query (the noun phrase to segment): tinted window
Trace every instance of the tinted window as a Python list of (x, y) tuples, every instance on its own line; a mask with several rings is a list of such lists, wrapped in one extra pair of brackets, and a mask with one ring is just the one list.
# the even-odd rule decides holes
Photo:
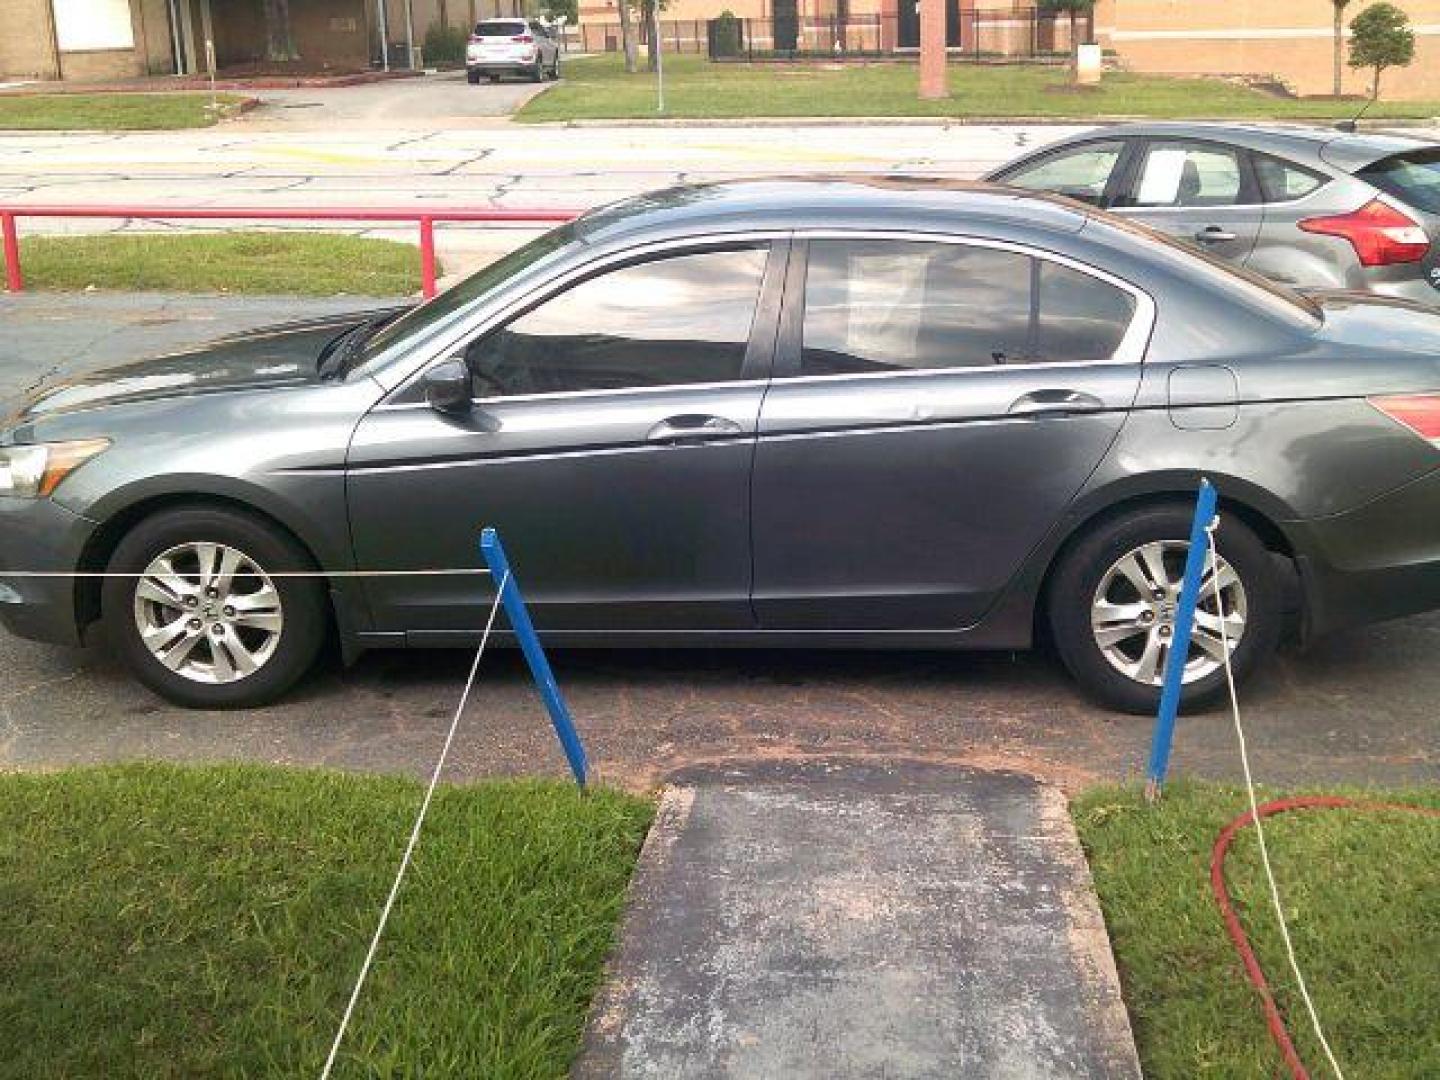
[(1428, 150), (1386, 158), (1363, 169), (1358, 175), (1381, 190), (1422, 211), (1440, 214), (1440, 150)]
[(473, 343), (465, 357), (475, 375), (477, 397), (729, 381), (740, 377), (766, 259), (764, 247), (692, 253), (641, 263), (604, 273), (574, 285), (507, 325)]
[(520, 21), (484, 21), (476, 24), (473, 34), (478, 37), (512, 37), (521, 35), (527, 32), (527, 27), (525, 23)]
[(1127, 292), (1078, 271), (1018, 253), (963, 245), (882, 241), (812, 242), (806, 288), (801, 375), (823, 375), (893, 370), (986, 366), (1032, 362), (1086, 362), (1106, 359), (1115, 352), (1134, 314), (1134, 300)]
[(1122, 143), (1116, 141), (1090, 144), (1054, 154), (1003, 178), (1005, 182), (1025, 188), (1061, 194), (1100, 206), (1108, 182), (1122, 151)]
[(1200, 207), (1232, 205), (1240, 201), (1242, 181), (1238, 154), (1235, 150), (1183, 143), (1152, 143), (1145, 154), (1132, 205), (1144, 207)]
[(1040, 260), (1038, 264), (1039, 290), (1039, 316), (1036, 351), (1037, 360), (1053, 362), (1093, 362), (1109, 359), (1118, 348), (1133, 318), (1135, 307), (1134, 297), (1120, 288), (1068, 267)]
[(1292, 201), (1303, 197), (1319, 189), (1326, 181), (1325, 177), (1286, 161), (1263, 154), (1253, 154), (1252, 159), (1264, 201), (1271, 203)]
[(802, 375), (819, 375), (913, 368), (938, 368), (985, 365), (1022, 360), (1028, 355), (1031, 305), (1031, 273), (1029, 257), (1004, 251), (956, 245), (878, 241), (818, 241), (810, 244), (803, 329)]

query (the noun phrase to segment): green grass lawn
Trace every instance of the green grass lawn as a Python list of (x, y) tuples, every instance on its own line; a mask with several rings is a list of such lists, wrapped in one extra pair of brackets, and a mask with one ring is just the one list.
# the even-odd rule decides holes
[(418, 248), (401, 242), (331, 234), (292, 231), (195, 234), (142, 234), (21, 237), (21, 262), (27, 288), (63, 290), (96, 289), (317, 295), (354, 294), (370, 296), (406, 295), (421, 288)]
[[(951, 99), (925, 102), (917, 100), (917, 67), (912, 64), (836, 65), (712, 63), (696, 55), (665, 57), (666, 117), (688, 118), (820, 116), (1061, 117), (1143, 116), (1148, 117), (1236, 117), (1285, 119), (1350, 117), (1358, 109), (1357, 103), (1286, 100), (1223, 81), (1111, 73), (1096, 91), (1070, 91), (1064, 67), (951, 65)], [(625, 75), (619, 55), (604, 55), (568, 63), (563, 83), (532, 99), (517, 115), (521, 121), (656, 117), (656, 94), (653, 74)], [(1440, 102), (1381, 102), (1366, 115), (1373, 118), (1440, 117)]]
[[(0, 777), (0, 1077), (92, 1077), (315, 1076), (326, 1055), (422, 795), (420, 784), (404, 780), (256, 767), (126, 766)], [(613, 935), (629, 876), (653, 810), (646, 801), (602, 789), (582, 797), (569, 784), (496, 782), (440, 790), (350, 1031), (338, 1076), (562, 1077), (574, 1052)]]
[(207, 93), (161, 92), (157, 93), (70, 93), (48, 94), (12, 93), (0, 95), (0, 130), (154, 130), (204, 127), (236, 112), (244, 96), (229, 94), (216, 95), (221, 108), (218, 114), (210, 110), (211, 96)]
[[(1242, 790), (1185, 783), (1170, 786), (1158, 811), (1146, 807), (1135, 789), (1100, 789), (1081, 795), (1073, 808), (1110, 931), (1146, 1076), (1160, 1079), (1277, 1077), (1286, 1073), (1269, 1039), (1258, 1000), (1224, 929), (1207, 880), (1211, 847), (1222, 826), (1248, 807)], [(1440, 1077), (1440, 1031), (1435, 1007), (1440, 994), (1440, 819), (1337, 810), (1287, 812), (1267, 820), (1267, 838), (1295, 946), (1328, 1038), (1348, 1076), (1365, 1078)], [(1250, 828), (1233, 844), (1227, 865), (1232, 895), (1303, 1060), (1317, 1078), (1329, 1073), (1289, 973)], [(1440, 791), (1366, 794), (1372, 798), (1440, 806)]]

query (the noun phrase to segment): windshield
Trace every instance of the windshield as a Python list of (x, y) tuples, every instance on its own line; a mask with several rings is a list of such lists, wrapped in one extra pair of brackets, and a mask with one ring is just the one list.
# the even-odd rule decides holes
[(547, 233), (492, 263), (391, 323), (369, 337), (358, 357), (362, 363), (370, 363), (388, 351), (405, 352), (448, 324), (453, 316), (507, 281), (576, 240), (574, 225), (566, 224)]
[(1426, 213), (1440, 214), (1440, 148), (1387, 157), (1362, 169), (1357, 175), (1377, 188)]

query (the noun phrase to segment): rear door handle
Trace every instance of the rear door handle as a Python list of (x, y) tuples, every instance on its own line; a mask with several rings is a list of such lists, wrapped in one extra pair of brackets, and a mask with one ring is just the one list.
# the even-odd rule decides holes
[(1104, 401), (1094, 395), (1071, 389), (1047, 389), (1034, 391), (1023, 395), (1015, 400), (1008, 409), (1008, 415), (1019, 417), (1062, 416), (1078, 413), (1102, 411), (1105, 407)]
[(1212, 243), (1233, 241), (1237, 239), (1236, 234), (1217, 225), (1212, 225), (1201, 229), (1195, 233), (1195, 239), (1203, 243)]
[(646, 435), (646, 441), (668, 445), (679, 445), (699, 443), (740, 435), (744, 430), (741, 424), (727, 418), (705, 414), (683, 414), (666, 418), (655, 424)]

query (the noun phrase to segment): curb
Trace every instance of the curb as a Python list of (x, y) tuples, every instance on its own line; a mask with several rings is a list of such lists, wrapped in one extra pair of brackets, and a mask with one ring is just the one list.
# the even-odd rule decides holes
[[(530, 119), (517, 114), (511, 120), (524, 126), (583, 129), (630, 128), (727, 128), (866, 127), (898, 126), (907, 127), (1042, 126), (1106, 126), (1134, 123), (1274, 124), (1308, 126), (1332, 126), (1345, 118), (1270, 118), (1216, 117), (1161, 118), (1139, 115), (1111, 115), (1084, 117), (979, 116), (889, 117), (858, 116), (848, 117), (660, 118), (629, 118), (552, 120)], [(1402, 128), (1427, 128), (1440, 126), (1440, 116), (1430, 118), (1376, 119), (1364, 124), (1360, 131)]]

